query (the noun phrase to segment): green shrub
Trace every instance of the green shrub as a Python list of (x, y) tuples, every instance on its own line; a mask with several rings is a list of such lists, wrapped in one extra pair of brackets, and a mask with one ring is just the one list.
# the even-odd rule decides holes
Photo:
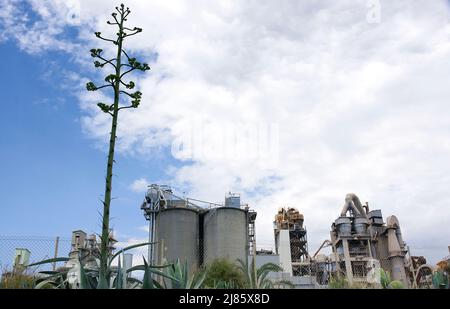
[(448, 289), (449, 287), (449, 283), (448, 274), (441, 270), (437, 270), (439, 271), (435, 271), (432, 276), (432, 280), (433, 286), (437, 289)]
[(338, 276), (334, 276), (330, 279), (329, 286), (330, 289), (346, 289), (350, 288), (350, 287), (349, 283), (346, 278), (340, 275), (336, 275)]
[(243, 288), (245, 280), (243, 274), (235, 264), (230, 261), (226, 259), (215, 259), (205, 270), (206, 274), (205, 281), (205, 286), (212, 288), (224, 289), (237, 288)]
[(404, 284), (400, 281), (396, 280), (392, 281), (391, 281), (388, 286), (389, 289), (403, 289), (405, 288)]

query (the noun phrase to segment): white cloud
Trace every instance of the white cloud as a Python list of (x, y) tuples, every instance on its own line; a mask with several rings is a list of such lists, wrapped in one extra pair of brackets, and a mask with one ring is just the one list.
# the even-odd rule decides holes
[(143, 193), (147, 191), (149, 183), (146, 179), (142, 178), (136, 180), (131, 184), (130, 189), (135, 192), (139, 193)]
[[(297, 207), (305, 214), (311, 250), (315, 250), (328, 235), (329, 226), (339, 213), (345, 193), (354, 192), (387, 215), (397, 214), (412, 249), (419, 248), (434, 261), (446, 253), (446, 236), (450, 235), (449, 220), (450, 152), (450, 107), (447, 102), (450, 92), (447, 82), (450, 69), (450, 40), (449, 9), (447, 1), (382, 1), (380, 24), (367, 23), (367, 1), (282, 1), (136, 1), (128, 2), (133, 11), (129, 23), (142, 27), (145, 32), (129, 41), (134, 50), (148, 55), (159, 54), (151, 72), (137, 81), (145, 96), (140, 109), (121, 114), (119, 150), (143, 155), (153, 151), (155, 147), (170, 147), (173, 140), (192, 128), (192, 121), (211, 121), (218, 125), (268, 123), (278, 123), (280, 164), (276, 168), (262, 169), (252, 160), (231, 158), (219, 161), (204, 156), (176, 170), (171, 184), (189, 187), (193, 197), (216, 200), (229, 190), (242, 191), (249, 203), (258, 210), (257, 238), (260, 243), (272, 243), (271, 221), (278, 207), (286, 204)], [(34, 26), (45, 34), (37, 40), (27, 31), (16, 37), (21, 47), (31, 52), (58, 39), (60, 24), (44, 12), (55, 1), (46, 1), (38, 11), (46, 23)], [(106, 18), (111, 6), (109, 0), (81, 2), (80, 22), (86, 26), (79, 36), (90, 40), (89, 32), (95, 29), (107, 33)], [(103, 141), (108, 134), (107, 119), (94, 108), (82, 105), (87, 114), (83, 121), (84, 130), (94, 137)], [(1, 24), (24, 29), (21, 19), (8, 21), (0, 15)], [(131, 187), (141, 191), (145, 179), (139, 179)], [(215, 136), (210, 136), (206, 144), (215, 142)], [(73, 43), (58, 40), (62, 47)]]
[[(3, 27), (0, 30), (0, 41), (11, 39), (15, 40), (20, 48), (25, 51), (32, 54), (36, 54), (50, 50), (70, 52), (79, 48), (80, 46), (70, 41), (64, 40), (64, 33), (66, 26), (76, 24), (72, 16), (79, 11), (74, 6), (79, 2), (75, 0), (64, 1), (60, 0), (32, 0), (28, 1), (22, 0), (3, 0), (0, 6), (0, 25)], [(30, 6), (35, 16), (31, 17), (28, 10), (27, 12), (24, 8), (25, 3)]]

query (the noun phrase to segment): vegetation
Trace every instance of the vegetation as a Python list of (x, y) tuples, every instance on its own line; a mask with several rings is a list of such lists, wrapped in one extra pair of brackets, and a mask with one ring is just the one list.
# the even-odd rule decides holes
[[(38, 273), (44, 277), (37, 279), (35, 288), (39, 289), (44, 288), (67, 289), (73, 288), (88, 289), (105, 288), (98, 283), (102, 280), (99, 269), (86, 269), (79, 259), (75, 261), (75, 267), (56, 271), (43, 271)], [(157, 269), (166, 268), (170, 265), (160, 266), (156, 266), (148, 265), (144, 257), (144, 265), (138, 265), (127, 270), (127, 274), (137, 270), (144, 270), (144, 280), (142, 281), (132, 278), (124, 279), (126, 274), (121, 266), (121, 254), (129, 250), (140, 247), (149, 245), (151, 243), (142, 243), (127, 247), (119, 251), (112, 256), (107, 265), (106, 276), (104, 277), (106, 288), (121, 289), (132, 287), (152, 288), (158, 284), (152, 278), (151, 274), (153, 274), (173, 279)], [(36, 266), (58, 262), (67, 262), (72, 259), (65, 257), (61, 257), (44, 260), (37, 263), (31, 264), (28, 267)], [(77, 279), (76, 286), (71, 282), (70, 273), (74, 273)], [(118, 257), (118, 266), (112, 266), (112, 262)]]
[(350, 288), (349, 282), (347, 280), (344, 276), (341, 275), (331, 276), (329, 283), (329, 288), (332, 289), (346, 289)]
[(32, 289), (35, 285), (35, 281), (33, 273), (27, 270), (21, 270), (17, 269), (11, 271), (3, 270), (3, 274), (0, 281), (0, 289)]
[[(139, 62), (134, 58), (130, 57), (123, 47), (126, 38), (141, 33), (143, 29), (135, 27), (131, 29), (125, 25), (127, 18), (131, 11), (122, 4), (116, 8), (116, 12), (112, 13), (113, 21), (107, 21), (108, 24), (118, 28), (117, 37), (113, 39), (103, 37), (100, 32), (96, 32), (95, 36), (100, 39), (113, 44), (117, 47), (117, 54), (115, 58), (110, 59), (104, 58), (102, 49), (91, 49), (91, 56), (95, 59), (94, 63), (95, 67), (102, 69), (106, 66), (113, 68), (113, 73), (106, 76), (105, 81), (107, 83), (101, 86), (97, 86), (92, 82), (87, 83), (86, 87), (88, 91), (95, 91), (111, 87), (113, 89), (114, 99), (112, 104), (104, 103), (98, 103), (98, 107), (105, 113), (112, 117), (107, 165), (105, 191), (103, 203), (102, 230), (101, 239), (100, 262), (100, 269), (98, 285), (99, 288), (108, 288), (107, 284), (109, 236), (110, 207), (111, 203), (112, 183), (115, 148), (119, 112), (124, 109), (137, 108), (140, 104), (142, 94), (139, 90), (132, 93), (127, 91), (135, 88), (135, 83), (132, 81), (124, 81), (126, 75), (136, 70), (141, 71), (146, 71), (150, 69), (149, 64)], [(130, 105), (121, 106), (122, 96), (128, 96), (131, 100)], [(128, 90), (122, 90), (124, 88)]]
[(400, 281), (396, 280), (392, 280), (389, 272), (382, 269), (380, 271), (380, 282), (383, 289), (403, 289), (405, 288), (404, 284)]
[(239, 269), (241, 270), (244, 275), (245, 282), (244, 284), (244, 288), (253, 289), (264, 289), (285, 288), (292, 288), (294, 287), (292, 283), (288, 281), (283, 280), (274, 282), (268, 278), (269, 273), (274, 272), (279, 272), (283, 270), (280, 266), (273, 263), (268, 263), (264, 264), (257, 269), (254, 256), (250, 265), (246, 262), (239, 260), (238, 261), (240, 265)]
[(432, 276), (432, 281), (434, 288), (439, 289), (448, 289), (450, 288), (449, 275), (448, 276), (449, 273), (441, 269), (435, 271)]
[(205, 270), (206, 275), (205, 280), (205, 286), (218, 289), (226, 289), (243, 288), (245, 284), (245, 280), (244, 275), (240, 269), (236, 265), (230, 261), (226, 259), (215, 259)]
[(169, 281), (169, 285), (165, 284), (165, 288), (169, 287), (176, 289), (199, 289), (204, 287), (206, 273), (201, 271), (191, 274), (189, 268), (187, 261), (182, 265), (178, 259), (177, 262), (171, 265), (164, 270), (167, 279), (163, 281), (165, 282)]

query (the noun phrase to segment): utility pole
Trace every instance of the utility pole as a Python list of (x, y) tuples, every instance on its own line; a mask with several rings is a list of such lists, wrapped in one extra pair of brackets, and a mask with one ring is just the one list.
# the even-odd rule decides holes
[[(59, 236), (57, 236), (55, 242), (54, 258), (56, 259), (58, 256), (59, 240), (60, 239)], [(57, 270), (56, 269), (56, 262), (53, 262), (53, 271)]]

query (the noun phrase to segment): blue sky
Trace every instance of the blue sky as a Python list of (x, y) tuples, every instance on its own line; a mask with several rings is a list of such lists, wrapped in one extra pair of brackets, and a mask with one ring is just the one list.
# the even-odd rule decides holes
[[(429, 256), (434, 262), (447, 254), (450, 214), (448, 188), (450, 184), (450, 117), (448, 77), (450, 70), (450, 13), (447, 1), (332, 1), (312, 2), (284, 1), (281, 5), (271, 1), (155, 1), (130, 0), (130, 25), (142, 27), (144, 32), (129, 41), (130, 52), (150, 63), (152, 70), (147, 74), (133, 76), (144, 95), (139, 110), (128, 110), (121, 114), (113, 191), (112, 224), (119, 238), (128, 241), (146, 238), (145, 222), (139, 208), (147, 183), (168, 183), (179, 193), (184, 191), (193, 197), (219, 202), (229, 190), (242, 193), (243, 199), (258, 211), (257, 237), (260, 248), (273, 247), (272, 219), (279, 206), (294, 206), (304, 213), (312, 251), (328, 237), (331, 222), (338, 216), (346, 194), (353, 191), (374, 208), (382, 209), (384, 216), (397, 215), (408, 243), (415, 254)], [(3, 109), (0, 115), (0, 207), (2, 215), (0, 235), (21, 235), (68, 236), (75, 228), (97, 233), (104, 185), (109, 119), (95, 107), (97, 102), (109, 98), (84, 91), (87, 80), (100, 81), (102, 74), (94, 69), (88, 51), (97, 46), (112, 51), (94, 38), (93, 31), (110, 32), (105, 22), (114, 6), (108, 0), (4, 0), (0, 5), (1, 100)], [(180, 157), (172, 149), (180, 141), (191, 145), (192, 152)]]
[[(81, 130), (79, 120), (82, 114), (76, 98), (70, 93), (81, 89), (74, 90), (62, 89), (60, 85), (61, 75), (48, 63), (53, 63), (68, 70), (77, 68), (74, 64), (69, 62), (66, 68), (66, 55), (59, 53), (51, 53), (43, 55), (30, 55), (18, 49), (14, 42), (5, 42), (0, 45), (2, 58), (8, 60), (1, 63), (2, 76), (1, 81), (4, 89), (1, 100), (5, 109), (1, 114), (0, 165), (3, 175), (0, 179), (0, 191), (3, 216), (0, 234), (5, 235), (70, 235), (70, 231), (81, 228), (90, 231), (97, 231), (100, 223), (97, 211), (101, 209), (99, 200), (104, 189), (105, 152), (95, 147), (90, 139)], [(157, 164), (153, 161), (127, 157), (118, 154), (117, 161), (114, 196), (118, 198), (114, 203), (112, 215), (122, 220), (113, 220), (112, 225), (124, 235), (139, 233), (135, 228), (143, 224), (143, 218), (139, 210), (139, 204), (143, 198), (142, 194), (130, 192), (128, 187), (137, 175), (160, 174), (164, 169), (164, 164)], [(48, 76), (49, 66), (53, 73)]]

